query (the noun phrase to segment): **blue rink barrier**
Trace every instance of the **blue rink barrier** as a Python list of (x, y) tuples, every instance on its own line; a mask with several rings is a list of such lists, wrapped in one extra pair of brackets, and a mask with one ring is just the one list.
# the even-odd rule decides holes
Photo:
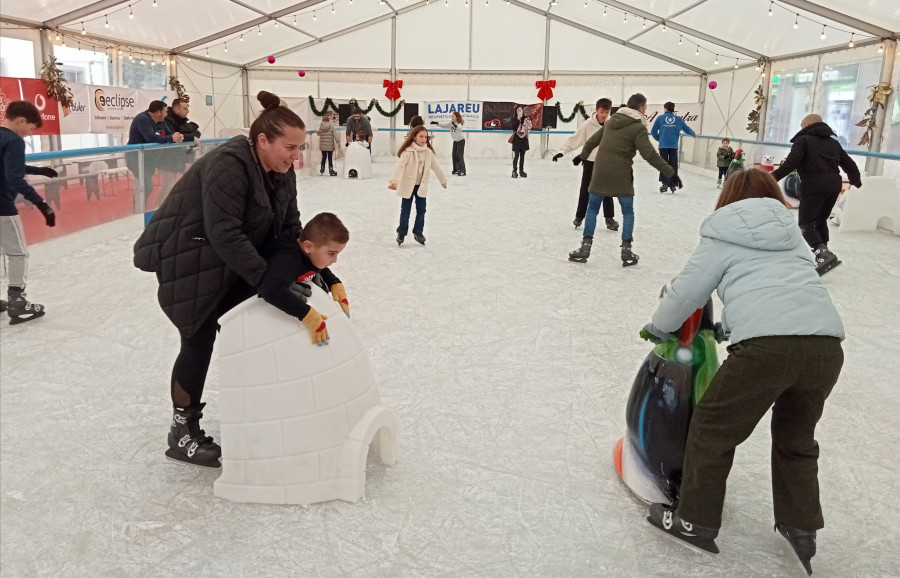
[(146, 227), (149, 223), (155, 213), (155, 210), (151, 211), (148, 211), (144, 212), (144, 226)]

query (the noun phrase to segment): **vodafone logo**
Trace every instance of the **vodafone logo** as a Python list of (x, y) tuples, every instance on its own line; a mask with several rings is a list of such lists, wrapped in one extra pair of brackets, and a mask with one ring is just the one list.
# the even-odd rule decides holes
[(125, 97), (117, 93), (107, 97), (102, 89), (96, 89), (94, 92), (94, 105), (97, 110), (102, 111), (108, 108), (119, 110), (123, 110), (127, 108), (134, 108), (135, 104), (135, 99), (130, 97)]

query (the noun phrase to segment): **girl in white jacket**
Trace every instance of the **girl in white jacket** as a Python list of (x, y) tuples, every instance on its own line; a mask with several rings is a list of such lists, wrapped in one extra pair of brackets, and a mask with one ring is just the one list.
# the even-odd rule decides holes
[(390, 179), (389, 188), (396, 191), (402, 197), (400, 223), (396, 230), (398, 246), (402, 244), (408, 231), (408, 222), (413, 202), (415, 198), (416, 217), (413, 229), (413, 234), (416, 241), (424, 246), (426, 240), (423, 234), (429, 178), (429, 171), (434, 171), (443, 188), (447, 188), (447, 180), (437, 161), (435, 153), (428, 139), (427, 129), (423, 126), (418, 126), (412, 129), (398, 152), (398, 159)]
[(434, 121), (430, 123), (449, 130), (453, 142), (452, 155), (452, 159), (453, 169), (452, 174), (462, 176), (466, 176), (466, 168), (464, 158), (464, 153), (466, 141), (463, 131), (464, 120), (458, 111), (451, 112), (451, 120), (448, 124)]

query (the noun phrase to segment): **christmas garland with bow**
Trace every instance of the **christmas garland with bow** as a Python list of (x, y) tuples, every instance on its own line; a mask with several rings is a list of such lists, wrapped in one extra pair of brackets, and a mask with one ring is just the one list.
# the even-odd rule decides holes
[(879, 107), (884, 108), (887, 102), (888, 97), (894, 91), (888, 82), (882, 82), (876, 85), (869, 86), (870, 92), (868, 99), (871, 105), (864, 113), (864, 118), (855, 125), (866, 128), (858, 144), (860, 146), (870, 146), (877, 128), (876, 119), (876, 114)]
[(43, 64), (41, 70), (41, 78), (46, 84), (48, 96), (57, 100), (64, 109), (68, 110), (73, 104), (73, 95), (67, 84), (63, 73), (59, 67), (62, 63), (57, 62), (56, 56), (50, 56)]
[(580, 113), (585, 120), (589, 118), (589, 116), (586, 111), (584, 107), (584, 101), (579, 101), (574, 107), (572, 113), (568, 117), (564, 117), (561, 111), (561, 105), (558, 101), (554, 104), (556, 105), (558, 118), (565, 123), (571, 122), (575, 117), (576, 113)]
[(314, 98), (310, 95), (308, 98), (311, 110), (316, 116), (321, 117), (325, 115), (328, 111), (329, 107), (335, 111), (335, 114), (339, 112), (337, 105), (333, 102), (331, 98), (326, 98), (324, 106), (321, 110), (317, 109)]
[[(405, 103), (404, 100), (399, 101), (395, 108), (390, 111), (384, 110), (376, 99), (371, 99), (367, 107), (363, 108), (356, 99), (350, 99), (349, 104), (359, 106), (364, 114), (368, 114), (374, 108), (382, 115), (386, 117), (394, 117), (402, 110)], [(338, 107), (331, 98), (326, 98), (325, 103), (321, 110), (316, 107), (314, 98), (310, 95), (308, 98), (311, 110), (316, 116), (320, 117), (324, 115), (330, 108), (336, 112), (339, 112)]]

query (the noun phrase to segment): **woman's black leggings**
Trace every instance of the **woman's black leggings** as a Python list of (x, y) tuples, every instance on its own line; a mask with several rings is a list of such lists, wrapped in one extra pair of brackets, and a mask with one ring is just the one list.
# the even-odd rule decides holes
[(232, 286), (214, 310), (204, 321), (196, 333), (189, 337), (181, 336), (181, 348), (173, 367), (171, 379), (171, 394), (173, 407), (184, 408), (200, 404), (217, 333), (219, 329), (218, 320), (223, 314), (250, 297), (256, 294), (256, 291), (240, 278)]
[(522, 150), (514, 150), (513, 169), (515, 170), (518, 162), (519, 172), (524, 171), (524, 160), (526, 151)]

